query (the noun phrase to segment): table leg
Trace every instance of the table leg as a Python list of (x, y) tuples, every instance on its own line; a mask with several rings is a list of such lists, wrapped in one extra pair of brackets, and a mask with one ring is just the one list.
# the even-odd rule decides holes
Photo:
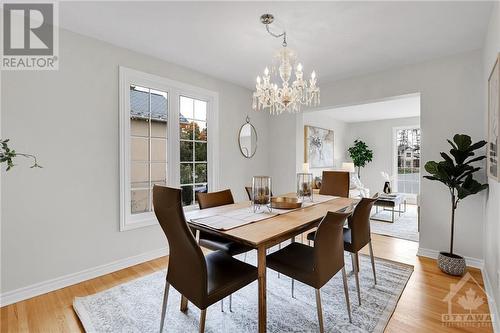
[(392, 223), (394, 223), (395, 208), (396, 207), (392, 207)]
[(399, 204), (398, 212), (398, 216), (401, 216), (401, 204)]
[(258, 304), (259, 308), (258, 315), (258, 321), (259, 333), (266, 333), (267, 317), (266, 292), (266, 247), (262, 246), (258, 248)]

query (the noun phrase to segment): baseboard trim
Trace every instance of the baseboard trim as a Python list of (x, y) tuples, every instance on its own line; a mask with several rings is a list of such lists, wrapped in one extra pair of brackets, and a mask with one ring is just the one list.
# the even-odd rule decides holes
[(129, 267), (151, 260), (164, 256), (168, 254), (168, 248), (165, 247), (138, 255), (122, 259), (106, 264), (87, 269), (82, 271), (66, 275), (53, 279), (45, 281), (0, 294), (0, 307), (1, 307), (31, 298), (43, 294), (85, 281)]
[(500, 318), (498, 314), (498, 309), (495, 300), (493, 296), (494, 295), (494, 291), (492, 287), (491, 282), (485, 268), (481, 270), (484, 283), (485, 291), (487, 295), (488, 306), (489, 306), (491, 316), (492, 320), (492, 327), (494, 332), (500, 332), (500, 326), (498, 320)]
[[(417, 252), (417, 256), (428, 257), (428, 258), (437, 259), (439, 254), (439, 251), (430, 249), (427, 249), (419, 247), (418, 251)], [(476, 258), (468, 257), (464, 257), (466, 261), (466, 265), (470, 267), (481, 269), (483, 269), (484, 265), (484, 261), (485, 260)]]

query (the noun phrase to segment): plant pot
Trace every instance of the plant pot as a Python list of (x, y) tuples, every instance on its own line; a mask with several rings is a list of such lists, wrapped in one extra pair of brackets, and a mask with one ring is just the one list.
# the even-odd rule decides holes
[(465, 272), (466, 266), (465, 259), (458, 255), (445, 252), (440, 252), (438, 258), (438, 267), (445, 273), (456, 276), (462, 276)]

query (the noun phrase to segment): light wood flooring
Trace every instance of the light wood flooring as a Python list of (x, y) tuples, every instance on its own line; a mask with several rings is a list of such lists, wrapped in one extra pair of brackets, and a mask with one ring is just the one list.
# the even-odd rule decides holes
[[(435, 260), (416, 256), (418, 243), (380, 235), (373, 235), (373, 244), (375, 256), (394, 261), (414, 265), (414, 271), (403, 293), (395, 311), (385, 331), (398, 333), (413, 332), (492, 332), (491, 326), (479, 327), (470, 327), (444, 326), (440, 317), (448, 312), (448, 304), (443, 300), (450, 290), (450, 284), (459, 282), (460, 278), (448, 276), (440, 272), (436, 265)], [(83, 328), (72, 308), (73, 297), (92, 294), (156, 271), (167, 267), (168, 257), (163, 257), (52, 292), (1, 308), (0, 332), (82, 332)], [(465, 284), (463, 290), (471, 289), (477, 291), (476, 297), (483, 297), (484, 303), (474, 313), (488, 313), (488, 307), (484, 293), (471, 281)], [(471, 274), (484, 289), (483, 281), (480, 270), (475, 269), (468, 269)], [(455, 298), (452, 304), (454, 312), (463, 308)], [(368, 253), (366, 248), (362, 251)]]

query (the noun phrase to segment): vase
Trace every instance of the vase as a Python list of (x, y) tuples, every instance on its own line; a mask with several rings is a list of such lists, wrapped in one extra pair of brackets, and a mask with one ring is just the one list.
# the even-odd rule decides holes
[(272, 189), (272, 184), (271, 177), (267, 176), (254, 176), (252, 180), (252, 205), (254, 213), (262, 207), (266, 207), (270, 210), (271, 197)]
[(391, 193), (391, 189), (390, 182), (386, 181), (384, 185), (383, 191), (385, 194), (389, 194)]
[(466, 263), (464, 258), (458, 255), (450, 253), (444, 252), (440, 252), (438, 256), (438, 266), (444, 273), (456, 276), (462, 276), (465, 272), (466, 267)]
[(307, 198), (309, 198), (312, 202), (313, 198), (313, 175), (310, 173), (298, 173), (297, 176), (297, 188), (296, 193), (297, 197), (302, 199)]

